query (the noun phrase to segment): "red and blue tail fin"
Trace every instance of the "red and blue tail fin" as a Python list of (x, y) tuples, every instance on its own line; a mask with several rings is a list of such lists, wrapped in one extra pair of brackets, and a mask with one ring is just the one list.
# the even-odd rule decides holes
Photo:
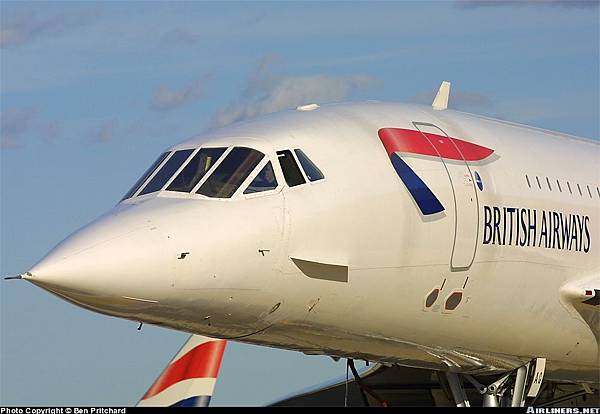
[(215, 339), (193, 334), (145, 394), (139, 402), (137, 406), (163, 406), (198, 407), (208, 406), (213, 393), (226, 344), (226, 340)]

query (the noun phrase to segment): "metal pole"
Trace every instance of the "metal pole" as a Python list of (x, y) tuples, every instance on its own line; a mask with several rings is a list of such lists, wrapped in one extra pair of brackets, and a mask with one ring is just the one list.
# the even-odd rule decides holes
[(496, 395), (489, 393), (485, 393), (483, 396), (483, 406), (486, 407), (498, 407), (500, 406), (497, 398)]
[(460, 379), (456, 373), (451, 372), (447, 372), (446, 375), (457, 407), (469, 407), (470, 405), (463, 388)]
[(527, 366), (522, 366), (517, 369), (517, 371), (513, 394), (511, 406), (514, 407), (523, 407), (523, 399), (525, 387), (525, 383), (527, 375)]

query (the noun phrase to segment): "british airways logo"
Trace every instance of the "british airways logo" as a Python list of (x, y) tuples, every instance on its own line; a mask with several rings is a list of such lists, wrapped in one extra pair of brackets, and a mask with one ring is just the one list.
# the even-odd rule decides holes
[(539, 211), (535, 209), (511, 207), (499, 207), (484, 205), (483, 210), (483, 244), (503, 245), (539, 247), (589, 253), (591, 242), (589, 226), (590, 216), (546, 210)]
[[(378, 132), (379, 137), (387, 152), (393, 167), (411, 195), (423, 215), (431, 215), (441, 212), (446, 209), (432, 191), (401, 157), (400, 154), (416, 154), (450, 160), (467, 162), (472, 161), (480, 161), (490, 156), (494, 150), (456, 138), (413, 130), (398, 128), (381, 128)], [(483, 190), (482, 183), (478, 182), (478, 187)]]

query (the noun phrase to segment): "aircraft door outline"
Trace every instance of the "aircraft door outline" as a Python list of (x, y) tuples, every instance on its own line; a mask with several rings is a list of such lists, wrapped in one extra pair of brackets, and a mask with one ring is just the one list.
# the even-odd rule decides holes
[[(413, 124), (422, 135), (435, 149), (444, 165), (449, 178), (453, 194), (455, 210), (454, 219), (454, 239), (450, 264), (452, 269), (461, 270), (467, 270), (472, 264), (476, 253), (479, 234), (479, 205), (475, 183), (472, 172), (464, 156), (453, 139), (443, 130), (434, 124), (421, 122), (413, 122)], [(452, 153), (452, 157), (443, 157), (442, 154)]]

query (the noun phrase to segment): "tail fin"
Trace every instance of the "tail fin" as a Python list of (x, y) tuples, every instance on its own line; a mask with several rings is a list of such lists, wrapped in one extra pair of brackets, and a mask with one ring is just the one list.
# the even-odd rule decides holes
[(174, 406), (195, 407), (208, 406), (212, 396), (226, 344), (226, 340), (215, 339), (197, 335), (192, 335), (173, 359), (156, 380), (138, 403), (137, 406)]

